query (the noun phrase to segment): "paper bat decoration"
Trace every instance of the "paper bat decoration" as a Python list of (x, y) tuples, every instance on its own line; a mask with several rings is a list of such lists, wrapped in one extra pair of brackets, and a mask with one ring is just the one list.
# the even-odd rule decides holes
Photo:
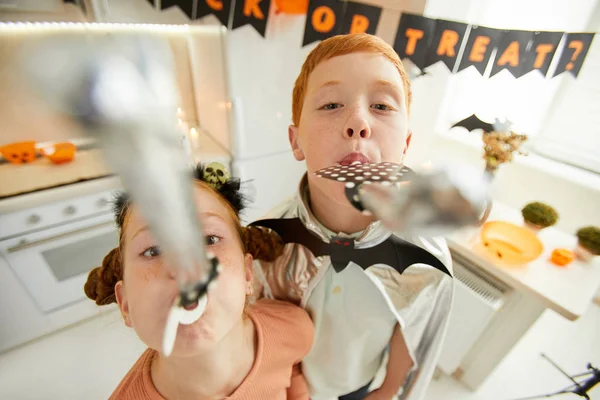
[(401, 274), (411, 265), (421, 263), (429, 265), (451, 276), (445, 265), (436, 257), (421, 247), (392, 236), (376, 246), (365, 248), (356, 248), (354, 239), (345, 237), (333, 237), (328, 244), (307, 229), (299, 218), (290, 219), (269, 219), (253, 222), (250, 226), (259, 226), (271, 229), (279, 235), (284, 243), (296, 243), (302, 245), (311, 251), (315, 257), (324, 256), (329, 256), (336, 273), (342, 272), (350, 262), (354, 262), (364, 270), (375, 264), (385, 264), (395, 269)]
[(494, 124), (487, 123), (481, 120), (474, 114), (458, 122), (453, 125), (452, 128), (457, 127), (463, 127), (470, 131), (476, 130), (477, 129), (481, 129), (487, 133), (491, 132), (495, 130)]

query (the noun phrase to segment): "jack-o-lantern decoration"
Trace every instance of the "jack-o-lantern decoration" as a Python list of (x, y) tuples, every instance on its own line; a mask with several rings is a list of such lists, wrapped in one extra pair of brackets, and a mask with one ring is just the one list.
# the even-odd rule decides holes
[(308, 5), (309, 1), (307, 0), (275, 0), (276, 10), (276, 14), (282, 13), (287, 14), (298, 15), (302, 15), (307, 13), (308, 9)]
[(562, 267), (567, 265), (573, 261), (574, 259), (574, 253), (569, 250), (565, 249), (559, 249), (561, 248), (553, 250), (551, 257), (551, 262), (558, 266)]
[(0, 152), (5, 159), (9, 162), (13, 164), (20, 164), (25, 163), (32, 162), (36, 159), (37, 155), (34, 141), (28, 141), (24, 142), (20, 142), (14, 143), (0, 147)]

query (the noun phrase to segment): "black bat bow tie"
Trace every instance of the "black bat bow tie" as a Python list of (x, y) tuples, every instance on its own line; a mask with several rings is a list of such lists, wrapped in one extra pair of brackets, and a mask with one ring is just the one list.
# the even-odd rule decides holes
[(304, 246), (312, 252), (314, 256), (329, 256), (335, 271), (339, 273), (345, 269), (350, 262), (354, 262), (364, 269), (376, 264), (385, 264), (395, 269), (401, 274), (410, 266), (417, 263), (427, 264), (447, 274), (452, 276), (444, 264), (436, 257), (421, 247), (400, 239), (391, 237), (376, 246), (362, 249), (356, 248), (353, 238), (337, 237), (332, 238), (329, 243), (323, 241), (307, 229), (299, 218), (290, 219), (267, 219), (254, 222), (249, 226), (259, 226), (271, 229), (280, 235), (284, 243), (296, 243)]

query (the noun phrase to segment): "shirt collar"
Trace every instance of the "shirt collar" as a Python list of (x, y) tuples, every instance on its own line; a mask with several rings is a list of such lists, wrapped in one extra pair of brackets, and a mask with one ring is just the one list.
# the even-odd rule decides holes
[(349, 237), (354, 238), (357, 244), (367, 244), (374, 241), (378, 242), (390, 236), (391, 233), (378, 221), (373, 222), (362, 231), (351, 233), (340, 232), (336, 233), (330, 230), (320, 223), (310, 209), (310, 196), (307, 173), (302, 178), (298, 187), (297, 200), (298, 211), (299, 217), (307, 228), (319, 236), (322, 240), (327, 241), (333, 237), (338, 236)]

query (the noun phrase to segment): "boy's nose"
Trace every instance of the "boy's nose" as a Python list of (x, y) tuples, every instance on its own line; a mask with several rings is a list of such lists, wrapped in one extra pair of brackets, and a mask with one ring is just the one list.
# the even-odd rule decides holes
[(344, 130), (343, 134), (345, 138), (352, 139), (360, 139), (358, 138), (366, 139), (371, 136), (371, 131), (369, 126), (366, 120), (362, 118), (355, 118), (350, 119), (347, 124)]

